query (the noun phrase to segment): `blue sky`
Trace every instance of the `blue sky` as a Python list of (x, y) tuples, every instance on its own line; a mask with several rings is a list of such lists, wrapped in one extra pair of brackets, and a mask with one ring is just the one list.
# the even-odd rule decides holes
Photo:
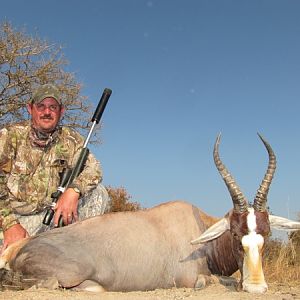
[(300, 60), (300, 2), (285, 0), (245, 1), (159, 0), (54, 0), (50, 1), (32, 0), (14, 0), (1, 2), (0, 19), (9, 21), (17, 28), (26, 27), (26, 32), (64, 47), (63, 52), (70, 63), (68, 68), (84, 86), (82, 92), (96, 105), (105, 87), (111, 88), (113, 92), (103, 116), (102, 144), (91, 149), (102, 163), (105, 185), (126, 188), (132, 199), (148, 207), (170, 200), (183, 199), (196, 205), (210, 214), (222, 217), (232, 206), (230, 196), (214, 165), (212, 154), (214, 141), (218, 133), (222, 133), (220, 152), (222, 160), (233, 175), (250, 202), (253, 198), (266, 170), (268, 161), (267, 153), (256, 132), (261, 133), (271, 144), (277, 156), (277, 169), (269, 194), (269, 203), (272, 213), (294, 219), (300, 210), (299, 159), (300, 140), (299, 136)]

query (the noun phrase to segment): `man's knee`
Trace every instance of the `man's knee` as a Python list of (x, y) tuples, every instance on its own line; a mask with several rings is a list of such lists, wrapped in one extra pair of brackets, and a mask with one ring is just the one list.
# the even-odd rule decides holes
[(108, 193), (106, 189), (102, 184), (98, 184), (95, 189), (94, 189), (88, 194), (81, 198), (80, 201), (78, 211), (80, 221), (81, 220), (94, 216), (99, 215), (101, 215), (108, 211), (109, 211), (110, 203), (110, 199)]

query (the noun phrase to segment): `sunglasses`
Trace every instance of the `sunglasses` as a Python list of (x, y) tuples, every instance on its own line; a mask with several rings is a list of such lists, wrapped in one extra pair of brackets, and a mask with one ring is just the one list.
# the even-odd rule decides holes
[(41, 103), (39, 104), (35, 104), (36, 109), (38, 112), (42, 112), (44, 111), (48, 108), (49, 110), (53, 112), (57, 112), (61, 109), (60, 105), (54, 105), (56, 104), (47, 106), (46, 105)]

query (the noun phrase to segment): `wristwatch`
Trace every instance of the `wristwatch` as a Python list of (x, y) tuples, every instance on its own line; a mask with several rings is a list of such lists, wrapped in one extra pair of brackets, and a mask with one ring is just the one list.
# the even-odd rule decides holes
[(79, 189), (76, 187), (71, 188), (75, 191), (75, 192), (80, 194), (81, 193)]
[(76, 192), (76, 193), (81, 194), (81, 193), (80, 189), (76, 186), (75, 185), (72, 185), (68, 187), (71, 188)]

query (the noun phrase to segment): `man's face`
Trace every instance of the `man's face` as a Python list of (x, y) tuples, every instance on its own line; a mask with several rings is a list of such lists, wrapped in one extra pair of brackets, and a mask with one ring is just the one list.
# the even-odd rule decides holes
[(35, 127), (39, 130), (43, 132), (49, 132), (53, 131), (59, 122), (62, 114), (63, 114), (64, 110), (65, 109), (61, 106), (59, 104), (54, 98), (45, 98), (44, 100), (38, 103), (30, 104), (27, 105), (28, 110), (32, 118), (32, 122)]

